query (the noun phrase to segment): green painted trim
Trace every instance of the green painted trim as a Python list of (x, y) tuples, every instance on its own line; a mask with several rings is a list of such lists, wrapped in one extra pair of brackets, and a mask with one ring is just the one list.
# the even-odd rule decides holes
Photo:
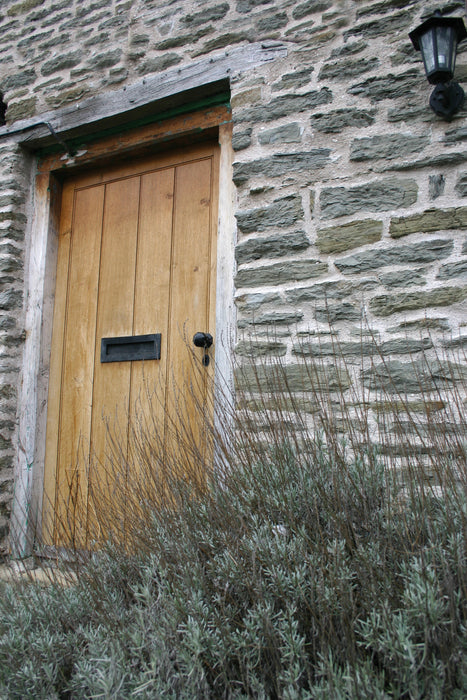
[[(125, 123), (125, 124), (93, 132), (84, 136), (64, 140), (71, 151), (77, 151), (89, 144), (99, 140), (103, 138), (119, 134), (151, 124), (161, 123), (177, 116), (190, 113), (217, 106), (223, 105), (230, 111), (230, 92), (225, 92), (199, 100), (184, 104), (176, 108)], [(52, 144), (37, 151), (38, 158), (42, 158), (53, 154), (62, 152), (64, 149), (57, 144)]]

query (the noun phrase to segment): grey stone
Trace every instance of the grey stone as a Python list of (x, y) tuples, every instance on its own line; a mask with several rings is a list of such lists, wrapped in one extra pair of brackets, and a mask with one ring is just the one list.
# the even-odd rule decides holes
[(432, 307), (447, 306), (460, 302), (467, 298), (467, 287), (443, 287), (426, 291), (409, 292), (393, 295), (383, 295), (371, 298), (369, 306), (375, 315), (385, 317), (402, 311), (424, 309)]
[(375, 69), (379, 66), (380, 62), (375, 56), (374, 58), (364, 59), (354, 59), (342, 60), (337, 62), (324, 64), (318, 76), (320, 80), (327, 81), (333, 80), (342, 81), (346, 81), (363, 73), (371, 71)]
[(430, 339), (411, 339), (403, 338), (393, 340), (378, 344), (371, 340), (366, 341), (362, 340), (358, 341), (343, 341), (311, 343), (298, 343), (293, 345), (293, 353), (298, 356), (309, 357), (322, 357), (330, 355), (335, 356), (354, 357), (387, 355), (398, 354), (410, 354), (426, 350), (432, 347), (432, 343)]
[(192, 52), (191, 55), (194, 58), (211, 52), (215, 50), (228, 47), (238, 43), (245, 42), (245, 41), (249, 42), (253, 41), (253, 32), (249, 31), (243, 32), (228, 33), (217, 36), (207, 42), (200, 48)]
[(375, 182), (366, 183), (358, 186), (347, 188), (342, 187), (326, 188), (322, 190), (320, 200), (322, 215), (330, 217), (336, 217), (350, 215), (362, 210), (373, 212), (386, 211), (410, 206), (417, 201), (418, 187), (415, 180), (404, 180), (392, 178), (386, 178)]
[(249, 147), (251, 144), (251, 140), (252, 128), (249, 128), (241, 132), (235, 132), (232, 137), (232, 146), (235, 151), (239, 151)]
[(259, 123), (270, 121), (305, 111), (310, 111), (317, 106), (330, 103), (332, 100), (332, 92), (327, 88), (323, 88), (302, 94), (294, 94), (282, 95), (274, 98), (266, 105), (261, 105), (248, 108), (237, 113), (235, 116), (235, 121), (249, 121)]
[(372, 168), (376, 172), (403, 171), (430, 168), (434, 168), (451, 166), (463, 163), (467, 161), (467, 152), (458, 152), (454, 153), (448, 153), (435, 156), (430, 156), (419, 159), (408, 158), (405, 162), (393, 164), (386, 163), (380, 166), (376, 165)]
[(405, 363), (398, 360), (386, 361), (363, 372), (364, 385), (373, 390), (381, 390), (391, 393), (408, 394), (432, 391), (446, 386), (456, 381), (465, 381), (467, 377), (467, 366), (451, 362), (429, 361), (424, 358)]
[(280, 304), (281, 300), (280, 294), (276, 292), (268, 292), (264, 293), (260, 292), (254, 293), (246, 293), (238, 295), (235, 299), (236, 307), (241, 311), (255, 311), (267, 304)]
[[(16, 323), (15, 319), (10, 317), (4, 316), (0, 316), (0, 330), (8, 330), (12, 329), (16, 327)], [(1, 394), (1, 389), (0, 391), (0, 396)]]
[(462, 254), (467, 254), (467, 238), (464, 242), (462, 249)]
[(250, 341), (240, 341), (236, 346), (235, 353), (240, 356), (253, 357), (276, 356), (283, 356), (287, 353), (287, 348), (286, 344), (273, 340), (267, 341), (269, 340), (263, 341), (252, 340)]
[(313, 71), (313, 67), (290, 73), (284, 74), (279, 81), (273, 84), (270, 88), (274, 91), (293, 88), (300, 88), (309, 83)]
[(195, 32), (191, 32), (186, 34), (177, 33), (176, 35), (157, 43), (155, 47), (158, 50), (163, 50), (163, 51), (182, 46), (186, 46), (190, 44), (195, 43), (201, 38), (214, 31), (213, 27), (210, 25), (208, 26), (199, 28)]
[(455, 188), (456, 192), (462, 197), (466, 197), (467, 195), (467, 172), (460, 172), (459, 175)]
[(453, 251), (453, 240), (440, 239), (420, 242), (410, 245), (387, 248), (370, 251), (366, 251), (335, 261), (336, 267), (344, 274), (352, 274), (359, 273), (390, 265), (411, 264), (419, 264), (431, 262), (445, 258)]
[(0, 293), (0, 310), (9, 310), (21, 308), (23, 296), (21, 291), (17, 290), (8, 290), (8, 291)]
[(97, 69), (108, 68), (113, 66), (119, 62), (122, 55), (121, 49), (117, 49), (102, 53), (90, 58), (89, 64), (92, 69)]
[(342, 225), (319, 229), (317, 235), (316, 244), (321, 253), (336, 253), (380, 240), (382, 236), (383, 225), (381, 221), (367, 220), (349, 222)]
[(332, 0), (306, 0), (308, 1), (300, 4), (295, 7), (292, 13), (293, 18), (296, 20), (302, 19), (302, 18), (311, 14), (320, 13), (330, 8), (333, 4)]
[(169, 53), (156, 58), (152, 58), (139, 65), (137, 69), (139, 74), (144, 74), (154, 72), (159, 72), (171, 66), (176, 65), (181, 62), (182, 58), (178, 54), (174, 53)]
[(449, 145), (459, 143), (457, 142), (462, 142), (467, 140), (467, 127), (457, 127), (446, 132), (445, 135), (444, 142)]
[(416, 94), (421, 78), (419, 71), (415, 69), (411, 69), (400, 75), (389, 74), (384, 76), (371, 77), (360, 83), (355, 84), (348, 88), (347, 93), (354, 95), (368, 98), (373, 102), (377, 102), (387, 99), (393, 99), (403, 97), (407, 99), (415, 92)]
[(185, 16), (181, 21), (181, 23), (187, 26), (193, 27), (201, 25), (211, 21), (222, 19), (227, 13), (229, 9), (229, 3), (223, 3), (205, 9), (197, 13)]
[(3, 274), (16, 271), (22, 268), (21, 260), (14, 256), (10, 255), (6, 255), (0, 254), (0, 273)]
[(315, 317), (317, 321), (332, 325), (340, 321), (348, 322), (351, 321), (360, 321), (362, 318), (362, 311), (360, 305), (356, 303), (344, 302), (340, 304), (327, 304), (324, 306), (317, 306), (315, 309)]
[(233, 172), (233, 180), (236, 185), (244, 184), (250, 177), (261, 174), (270, 177), (276, 177), (286, 175), (292, 172), (296, 172), (320, 169), (330, 162), (330, 149), (321, 148), (306, 152), (301, 152), (290, 154), (278, 154), (262, 159), (250, 162), (241, 163), (241, 162), (234, 163)]
[(454, 338), (447, 339), (443, 339), (442, 343), (443, 347), (451, 349), (459, 349), (459, 348), (463, 349), (467, 348), (467, 334), (462, 336), (458, 336)]
[(2, 77), (1, 84), (3, 91), (8, 91), (32, 84), (36, 78), (36, 74), (34, 69), (28, 69), (13, 74)]
[(396, 133), (394, 134), (387, 134), (355, 139), (351, 145), (350, 160), (358, 162), (377, 159), (392, 159), (406, 156), (407, 154), (418, 153), (428, 144), (430, 139), (428, 135), (416, 136)]
[(338, 368), (333, 364), (326, 366), (321, 363), (314, 365), (310, 363), (297, 363), (285, 365), (281, 367), (264, 365), (257, 367), (246, 366), (237, 368), (235, 372), (235, 381), (238, 388), (253, 392), (257, 390), (262, 393), (267, 392), (315, 392), (340, 391), (349, 388), (351, 382), (348, 372)]
[(444, 318), (434, 318), (425, 316), (425, 317), (411, 321), (405, 321), (393, 327), (386, 329), (391, 333), (398, 333), (402, 332), (415, 331), (419, 332), (423, 330), (430, 331), (440, 331), (445, 332), (450, 330), (450, 326), (448, 320)]
[(261, 145), (277, 143), (287, 143), (300, 142), (302, 129), (299, 123), (295, 122), (288, 124), (264, 131), (260, 131), (258, 135), (258, 141)]
[[(274, 258), (299, 252), (308, 248), (310, 243), (305, 233), (302, 231), (294, 233), (271, 236), (265, 238), (252, 238), (242, 242), (236, 247), (236, 259), (239, 264), (248, 263), (260, 258), (265, 257)], [(1, 269), (1, 258), (0, 260), (0, 271)]]
[(248, 269), (239, 270), (236, 276), (236, 287), (252, 287), (266, 285), (275, 285), (287, 282), (292, 282), (307, 279), (312, 279), (320, 277), (328, 272), (328, 265), (318, 260), (298, 260), (285, 263), (276, 263), (276, 264)]
[(443, 230), (463, 230), (467, 225), (467, 207), (458, 207), (443, 210), (439, 209), (430, 209), (418, 214), (411, 215), (406, 217), (395, 218), (391, 219), (389, 231), (391, 237), (398, 238), (418, 232), (428, 233)]
[(358, 54), (362, 51), (368, 46), (368, 42), (361, 40), (349, 42), (337, 48), (332, 50), (331, 55), (331, 59), (339, 56), (345, 56)]
[(295, 305), (310, 301), (335, 300), (347, 299), (352, 295), (361, 295), (365, 292), (371, 291), (378, 286), (378, 281), (373, 279), (368, 279), (349, 282), (345, 281), (322, 282), (310, 286), (291, 289), (286, 291), (286, 300), (293, 305)]
[(302, 320), (304, 315), (303, 312), (295, 310), (285, 310), (281, 311), (272, 311), (257, 315), (249, 319), (240, 319), (237, 326), (241, 329), (252, 327), (265, 326), (275, 327), (276, 326), (288, 326), (293, 325)]
[[(76, 10), (76, 16), (80, 18), (87, 16), (92, 13), (104, 8), (108, 8), (111, 4), (110, 0), (97, 0), (97, 1), (78, 6)], [(90, 21), (89, 17), (87, 21)]]
[(429, 193), (430, 199), (434, 200), (440, 196), (444, 193), (445, 185), (445, 175), (441, 174), (429, 176)]
[(421, 122), (433, 122), (433, 115), (431, 111), (426, 109), (425, 103), (418, 106), (411, 104), (409, 106), (395, 107), (388, 110), (387, 118), (388, 122), (408, 122), (412, 121)]
[(426, 279), (419, 271), (411, 269), (405, 270), (393, 271), (379, 275), (379, 278), (386, 287), (403, 287), (419, 285), (420, 286), (426, 284)]
[(394, 9), (403, 9), (410, 5), (414, 5), (416, 0), (382, 0), (381, 2), (365, 5), (357, 9), (357, 18), (373, 14), (378, 14), (386, 12), (390, 12)]
[(251, 12), (251, 10), (263, 5), (270, 4), (274, 1), (272, 0), (239, 0), (236, 7), (236, 11), (240, 14), (245, 14)]
[(268, 13), (260, 19), (258, 21), (256, 24), (257, 30), (262, 33), (267, 33), (283, 27), (288, 23), (287, 14), (284, 12), (280, 12), (275, 14), (270, 14)]
[(310, 119), (312, 128), (316, 129), (324, 133), (338, 133), (347, 127), (360, 128), (366, 127), (374, 123), (375, 119), (375, 110), (342, 109), (324, 113), (311, 115)]
[(83, 60), (83, 53), (80, 51), (75, 51), (65, 54), (59, 55), (44, 63), (41, 68), (41, 73), (43, 76), (47, 76), (59, 71), (66, 69), (73, 68)]
[(274, 227), (282, 228), (292, 226), (298, 220), (303, 218), (303, 210), (300, 196), (296, 195), (290, 195), (276, 200), (271, 204), (267, 206), (238, 213), (236, 217), (239, 230), (245, 233), (250, 233), (256, 231), (263, 231), (269, 228)]
[(467, 260), (464, 260), (453, 263), (447, 264), (441, 266), (438, 273), (437, 278), (442, 280), (467, 275)]
[(398, 13), (392, 13), (388, 16), (367, 22), (355, 25), (344, 33), (344, 39), (355, 36), (371, 39), (382, 36), (386, 37), (399, 31), (405, 31), (410, 26), (412, 18), (414, 14), (414, 10), (405, 10)]

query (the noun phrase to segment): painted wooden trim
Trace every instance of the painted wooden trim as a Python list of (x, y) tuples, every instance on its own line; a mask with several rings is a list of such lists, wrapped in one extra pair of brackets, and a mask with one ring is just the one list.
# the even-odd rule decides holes
[(125, 131), (117, 135), (113, 135), (91, 143), (72, 157), (67, 154), (53, 154), (39, 161), (38, 169), (40, 173), (49, 172), (83, 164), (90, 165), (109, 156), (124, 155), (130, 152), (134, 155), (143, 155), (149, 151), (154, 152), (154, 147), (158, 144), (162, 145), (181, 137), (199, 136), (202, 132), (216, 128), (220, 125), (231, 121), (231, 110), (225, 106), (219, 106), (206, 110), (169, 119), (159, 123), (150, 124), (135, 130)]

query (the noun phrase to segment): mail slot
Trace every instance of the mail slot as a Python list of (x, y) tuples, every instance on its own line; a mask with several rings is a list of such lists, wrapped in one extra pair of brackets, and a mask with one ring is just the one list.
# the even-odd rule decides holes
[(155, 334), (108, 338), (101, 338), (101, 363), (111, 362), (160, 359), (161, 347), (161, 333)]

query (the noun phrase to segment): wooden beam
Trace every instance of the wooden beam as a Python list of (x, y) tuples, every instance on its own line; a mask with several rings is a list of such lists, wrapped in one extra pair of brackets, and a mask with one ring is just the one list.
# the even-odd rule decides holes
[(54, 138), (45, 122), (50, 122), (56, 134), (64, 140), (137, 121), (152, 115), (157, 121), (157, 114), (175, 108), (188, 100), (192, 101), (206, 98), (229, 88), (231, 77), (261, 64), (287, 55), (287, 48), (285, 44), (270, 41), (242, 46), (227, 50), (215, 56), (210, 56), (178, 68), (174, 68), (118, 90), (100, 94), (68, 107), (45, 113), (30, 119), (19, 121), (10, 126), (0, 127), (0, 139), (12, 138), (26, 148), (36, 150), (54, 144)]

